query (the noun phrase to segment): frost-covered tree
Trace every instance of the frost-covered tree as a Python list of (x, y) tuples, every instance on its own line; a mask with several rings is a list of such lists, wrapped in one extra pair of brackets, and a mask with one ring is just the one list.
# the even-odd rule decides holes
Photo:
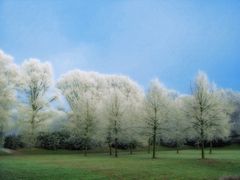
[(166, 124), (166, 129), (168, 130), (163, 133), (163, 137), (164, 141), (171, 144), (176, 146), (177, 152), (178, 154), (180, 149), (183, 146), (186, 141), (189, 134), (190, 126), (191, 125), (186, 117), (184, 112), (183, 109), (183, 101), (181, 97), (179, 97), (172, 101), (169, 106), (169, 113), (168, 120)]
[(111, 155), (111, 145), (114, 144), (115, 152), (115, 158), (118, 154), (117, 147), (118, 149), (119, 138), (123, 142), (127, 143), (132, 153), (133, 143), (136, 139), (136, 130), (139, 125), (137, 122), (140, 120), (137, 115), (137, 111), (141, 103), (143, 96), (141, 89), (136, 83), (127, 77), (123, 76), (114, 75), (110, 76), (105, 76), (106, 85), (105, 92), (105, 97), (103, 103), (105, 104), (101, 107), (103, 108), (104, 118), (107, 119), (106, 126), (106, 136), (109, 147), (110, 153)]
[(169, 102), (168, 95), (169, 95), (167, 90), (163, 85), (162, 86), (158, 80), (155, 80), (151, 81), (150, 86), (146, 95), (144, 105), (145, 113), (144, 118), (145, 118), (148, 131), (149, 134), (152, 139), (153, 150), (152, 151), (152, 159), (156, 158), (156, 144), (157, 136), (160, 134), (164, 127), (166, 123), (168, 114), (168, 108)]
[(51, 93), (49, 91), (52, 84), (52, 70), (51, 66), (48, 62), (43, 63), (36, 59), (29, 59), (25, 60), (21, 66), (21, 80), (20, 84), (21, 92), (20, 90), (21, 98), (20, 96), (21, 104), (20, 111), (21, 115), (21, 119), (24, 123), (24, 135), (27, 145), (31, 147), (35, 145), (37, 131), (40, 130), (41, 126), (43, 122), (50, 118), (51, 114), (50, 107), (50, 103), (56, 99), (56, 96), (51, 96)]
[(136, 101), (136, 104), (128, 105), (129, 110), (125, 113), (129, 113), (126, 115), (127, 117), (124, 121), (123, 125), (124, 133), (122, 134), (122, 138), (124, 143), (128, 144), (129, 153), (132, 154), (134, 149), (138, 144), (142, 144), (145, 143), (145, 138), (143, 135), (142, 131), (144, 127), (141, 116), (142, 114), (141, 109), (142, 111), (142, 107), (139, 107), (143, 104), (141, 99), (140, 101)]
[(118, 144), (119, 138), (121, 131), (122, 122), (124, 117), (124, 112), (126, 109), (124, 98), (123, 94), (118, 90), (114, 89), (112, 89), (110, 93), (109, 91), (109, 96), (106, 100), (105, 103), (105, 107), (106, 119), (108, 120), (107, 127), (107, 137), (109, 145), (110, 146), (111, 146), (113, 140), (114, 144), (115, 152), (115, 157), (118, 157)]
[(17, 76), (17, 68), (15, 64), (13, 64), (12, 60), (13, 58), (2, 51), (0, 49), (0, 147), (2, 146), (4, 138), (3, 137), (6, 126), (11, 118), (11, 113), (13, 109), (13, 105), (15, 101), (15, 88)]
[(57, 86), (61, 91), (68, 103), (70, 108), (69, 117), (72, 130), (75, 135), (83, 138), (84, 142), (84, 155), (87, 155), (87, 153), (90, 143), (93, 138), (94, 134), (96, 135), (96, 131), (97, 121), (98, 120), (97, 115), (98, 103), (100, 102), (102, 94), (102, 85), (101, 76), (97, 73), (89, 72), (85, 72), (78, 70), (74, 70), (62, 76), (58, 82)]
[(124, 143), (128, 144), (128, 146), (130, 154), (132, 154), (133, 150), (137, 143), (141, 142), (142, 140), (141, 136), (140, 131), (143, 126), (142, 123), (141, 118), (142, 112), (141, 114), (144, 97), (144, 94), (142, 90), (136, 82), (127, 77), (120, 77), (118, 78), (122, 78), (123, 83), (120, 83), (124, 88), (121, 90), (124, 95), (124, 97), (126, 109), (124, 113), (125, 114), (124, 116), (122, 128), (124, 129), (124, 133), (122, 134), (122, 138)]
[(219, 91), (215, 91), (214, 94), (214, 100), (216, 105), (215, 105), (214, 109), (213, 107), (209, 113), (209, 118), (211, 118), (211, 121), (209, 129), (207, 133), (207, 139), (209, 143), (210, 147), (209, 149), (209, 153), (212, 154), (213, 142), (219, 140), (223, 140), (228, 138), (230, 134), (230, 128), (231, 130), (230, 121), (230, 115), (232, 112), (234, 107), (225, 100), (227, 99), (222, 98), (223, 96), (223, 91), (221, 90)]
[(201, 145), (201, 158), (203, 159), (205, 158), (204, 147), (204, 143), (209, 140), (213, 138), (215, 134), (222, 133), (217, 131), (228, 124), (228, 120), (224, 106), (221, 100), (217, 95), (214, 85), (209, 82), (206, 74), (202, 72), (199, 72), (196, 77), (194, 84), (192, 88), (192, 96), (186, 105), (187, 109), (187, 115), (191, 120), (192, 125), (195, 131), (197, 139), (198, 139)]
[(227, 103), (230, 114), (231, 132), (230, 137), (231, 135), (231, 140), (234, 142), (239, 142), (240, 136), (240, 93), (235, 91), (226, 89), (222, 89), (220, 92), (220, 95), (223, 100)]

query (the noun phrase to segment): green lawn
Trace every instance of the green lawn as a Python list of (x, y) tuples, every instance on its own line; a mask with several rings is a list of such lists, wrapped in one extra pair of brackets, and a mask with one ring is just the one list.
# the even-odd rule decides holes
[(196, 150), (183, 150), (178, 154), (174, 151), (164, 151), (162, 150), (157, 153), (159, 159), (151, 160), (151, 155), (144, 152), (138, 152), (133, 155), (129, 155), (123, 152), (119, 155), (119, 158), (114, 158), (102, 153), (92, 153), (85, 157), (83, 155), (76, 152), (72, 153), (61, 151), (57, 151), (34, 150), (30, 153), (29, 151), (21, 151), (13, 155), (0, 155), (0, 179), (6, 180), (11, 179), (60, 179), (141, 179), (217, 179), (222, 176), (229, 175), (240, 175), (240, 149), (224, 149), (215, 150), (213, 155), (208, 155), (206, 150), (207, 160), (199, 160), (200, 152)]

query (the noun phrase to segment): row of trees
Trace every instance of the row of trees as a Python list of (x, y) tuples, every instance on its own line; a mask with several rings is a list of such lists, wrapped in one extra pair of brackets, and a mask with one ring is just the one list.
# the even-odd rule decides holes
[(236, 111), (235, 104), (230, 101), (225, 90), (218, 89), (214, 84), (209, 82), (206, 74), (202, 72), (198, 73), (191, 87), (191, 95), (182, 95), (173, 90), (169, 90), (156, 79), (150, 82), (148, 90), (145, 93), (137, 83), (125, 76), (119, 75), (107, 75), (94, 72), (86, 72), (78, 70), (74, 70), (62, 75), (56, 83), (53, 83), (51, 64), (34, 59), (25, 60), (22, 65), (16, 66), (13, 62), (11, 57), (0, 50), (0, 136), (3, 142), (4, 132), (8, 132), (21, 134), (28, 146), (33, 147), (36, 143), (39, 132), (48, 131), (57, 131), (62, 128), (70, 131), (72, 137), (81, 137), (81, 141), (83, 146), (85, 156), (93, 141), (103, 145), (106, 144), (109, 148), (109, 154), (112, 155), (112, 147), (114, 147), (114, 156), (118, 157), (118, 147), (121, 141), (128, 145), (131, 153), (133, 148), (137, 142), (143, 145), (152, 145), (152, 158), (156, 158), (156, 144), (160, 141), (170, 143), (177, 147), (177, 153), (187, 140), (193, 140), (201, 145), (201, 157), (205, 159), (204, 150), (204, 146), (207, 141), (211, 144), (215, 140), (228, 138), (230, 131), (230, 116)]

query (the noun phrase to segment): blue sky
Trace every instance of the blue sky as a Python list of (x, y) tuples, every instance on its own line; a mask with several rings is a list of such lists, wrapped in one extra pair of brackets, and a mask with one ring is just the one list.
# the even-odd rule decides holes
[(151, 79), (158, 77), (165, 85), (184, 93), (189, 91), (190, 82), (198, 70), (203, 70), (208, 74), (210, 79), (216, 82), (219, 87), (230, 88), (240, 91), (240, 85), (240, 1), (236, 0), (215, 1), (187, 0), (176, 1), (146, 0), (77, 0), (0, 0), (0, 48), (15, 57), (15, 62), (20, 64), (25, 58), (33, 57), (52, 62), (56, 79), (62, 74), (72, 69), (90, 70), (105, 73), (113, 73), (129, 75), (133, 79), (146, 88)]

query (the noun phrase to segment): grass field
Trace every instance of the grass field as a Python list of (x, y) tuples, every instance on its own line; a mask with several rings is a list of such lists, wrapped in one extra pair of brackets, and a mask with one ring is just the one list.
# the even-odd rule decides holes
[(200, 152), (196, 150), (183, 150), (177, 155), (175, 151), (167, 150), (169, 151), (163, 150), (157, 152), (158, 159), (152, 160), (151, 155), (144, 152), (138, 152), (133, 155), (130, 155), (126, 152), (122, 152), (118, 158), (109, 157), (107, 154), (101, 153), (92, 153), (85, 157), (81, 154), (77, 152), (55, 151), (36, 150), (32, 151), (23, 151), (17, 152), (12, 155), (0, 154), (0, 180), (17, 179), (47, 179), (51, 180), (58, 179), (120, 179), (188, 179), (217, 179), (222, 176), (233, 175), (240, 175), (240, 150), (236, 149), (218, 149), (211, 155), (207, 155), (207, 160), (199, 160)]

